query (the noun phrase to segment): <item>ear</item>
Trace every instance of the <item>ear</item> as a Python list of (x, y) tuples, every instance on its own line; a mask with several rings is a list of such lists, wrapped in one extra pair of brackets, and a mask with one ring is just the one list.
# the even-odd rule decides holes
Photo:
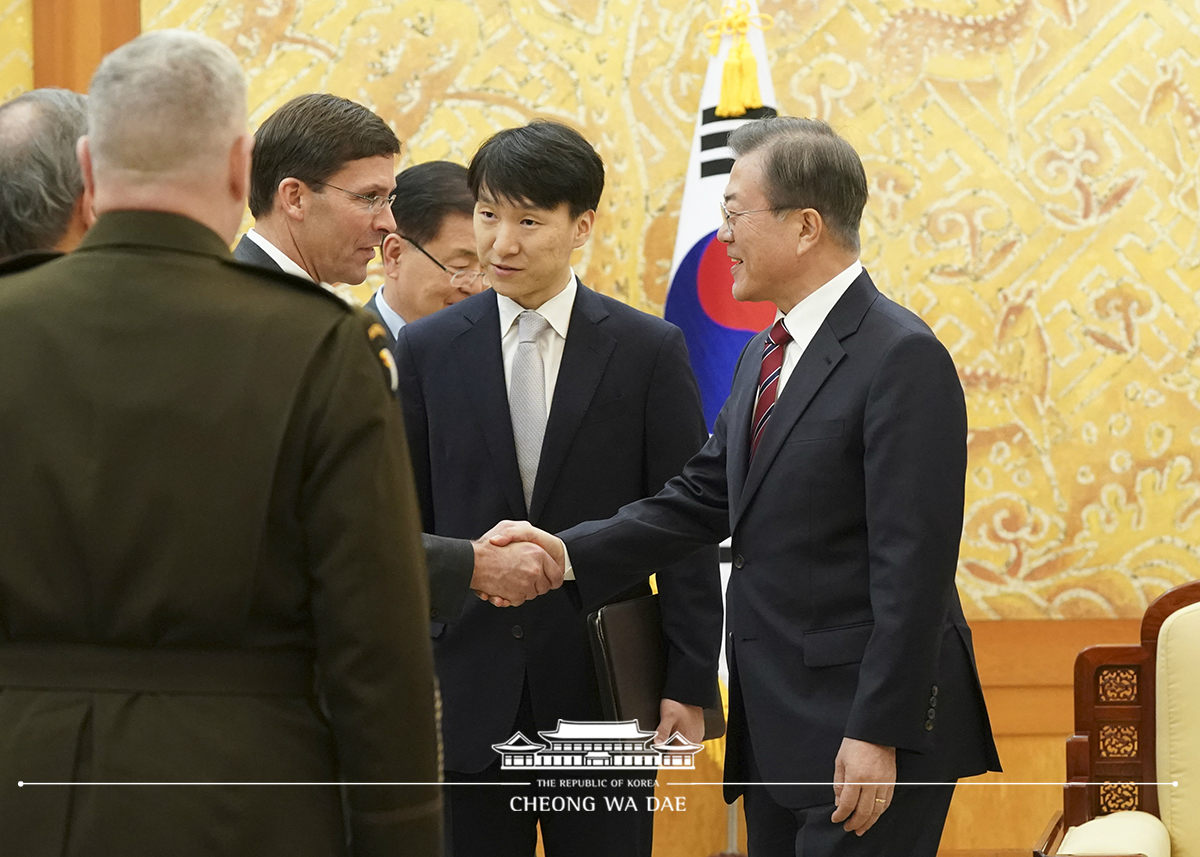
[[(80, 165), (84, 186), (83, 198), (88, 202), (85, 210), (91, 210), (95, 196), (95, 184), (92, 157), (90, 151), (90, 142), (88, 136), (83, 136), (77, 141), (76, 150), (77, 158)], [(94, 220), (94, 210), (92, 214)]]
[(395, 232), (388, 234), (383, 240), (381, 246), (381, 255), (386, 275), (395, 275), (400, 260), (406, 249), (406, 242)]
[(584, 246), (590, 238), (594, 225), (596, 213), (593, 209), (585, 212), (576, 220), (575, 225), (574, 237), (572, 245), (573, 249), (578, 249)]
[(249, 192), (252, 156), (255, 140), (252, 134), (247, 133), (238, 137), (231, 146), (229, 157), (229, 187), (231, 195), (245, 206)]
[(298, 179), (290, 176), (282, 180), (277, 188), (276, 194), (275, 207), (290, 219), (303, 222), (305, 215), (305, 208), (307, 203), (308, 187)]
[(790, 216), (797, 228), (797, 256), (802, 255), (810, 250), (818, 244), (824, 236), (825, 232), (823, 219), (817, 210), (809, 208), (794, 210)]
[(94, 194), (91, 188), (86, 185), (77, 203), (77, 215), (81, 221), (85, 229), (90, 229), (95, 222), (97, 215), (94, 206)]

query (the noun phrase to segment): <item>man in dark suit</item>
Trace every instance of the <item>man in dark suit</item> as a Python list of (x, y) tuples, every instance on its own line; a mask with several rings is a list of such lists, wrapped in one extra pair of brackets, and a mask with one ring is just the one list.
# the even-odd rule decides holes
[[(426, 629), (426, 584), (404, 428), (365, 315), (304, 280), (235, 263), (228, 250), (244, 211), (252, 140), (246, 129), (246, 82), (230, 49), (201, 35), (169, 30), (147, 33), (105, 57), (91, 84), (89, 133), (80, 144), (80, 161), (100, 217), (76, 252), (0, 280), (0, 556), (0, 829), (4, 853), (27, 855), (382, 855), (440, 853), (439, 746), (433, 664)], [(351, 781), (344, 805), (337, 781)]]
[(449, 161), (432, 161), (410, 167), (396, 176), (396, 188), (391, 208), (397, 230), (383, 239), (381, 253), (384, 267), (382, 284), (365, 305), (383, 321), (393, 347), (400, 328), (479, 292), (484, 286), (479, 264), (473, 226), (474, 200), (467, 181), (467, 168)]
[(249, 203), (256, 224), (235, 247), (234, 257), (247, 263), (272, 266), (323, 284), (361, 284), (381, 242), (395, 227), (390, 208), (394, 186), (394, 156), (401, 150), (397, 137), (380, 117), (356, 102), (326, 93), (312, 93), (293, 98), (268, 118), (256, 132)]
[(730, 713), (725, 774), (727, 801), (744, 792), (751, 857), (835, 855), (935, 855), (956, 778), (1000, 769), (954, 579), (962, 524), (967, 428), (964, 397), (951, 356), (919, 318), (880, 294), (858, 261), (858, 227), (867, 195), (866, 176), (856, 152), (821, 121), (781, 118), (746, 124), (729, 137), (736, 158), (723, 204), (725, 222), (718, 234), (731, 258), (736, 299), (773, 301), (779, 309), (777, 324), (748, 343), (709, 443), (658, 496), (628, 506), (613, 518), (569, 528), (559, 541), (516, 524), (505, 532), (516, 537), (536, 537), (571, 569), (585, 602), (599, 602), (657, 566), (732, 535), (733, 569), (727, 592), (727, 651), (730, 667)]
[[(256, 226), (244, 235), (233, 252), (236, 260), (291, 274), (322, 284), (362, 283), (377, 247), (396, 229), (390, 206), (395, 200), (394, 157), (401, 145), (383, 119), (355, 102), (329, 94), (307, 94), (292, 99), (268, 118), (255, 134), (249, 202)], [(484, 540), (447, 539), (425, 534), (423, 538), (429, 571), (431, 619), (439, 621), (456, 614), (473, 589), (521, 602), (558, 586), (562, 578), (542, 551), (506, 551)], [(394, 333), (383, 325), (388, 353), (394, 348)]]
[[(558, 123), (537, 122), (499, 132), (483, 145), (470, 164), (479, 256), (493, 288), (401, 329), (397, 348), (401, 394), (426, 530), (446, 536), (475, 537), (504, 517), (526, 517), (557, 529), (615, 511), (623, 504), (657, 491), (707, 438), (696, 384), (678, 328), (588, 289), (573, 274), (570, 255), (590, 238), (604, 181), (603, 162), (581, 135)], [(513, 611), (470, 598), (452, 624), (434, 626), (434, 649), (443, 698), (443, 729), (448, 783), (505, 780), (496, 746), (520, 731), (529, 738), (556, 728), (559, 720), (592, 721), (604, 719), (581, 604), (573, 583)], [(563, 792), (451, 785), (450, 839), (455, 857), (532, 857), (539, 820), (548, 857), (649, 857), (653, 822), (650, 812), (605, 812), (602, 793), (589, 792), (596, 811), (545, 812), (525, 797), (562, 796)], [(702, 706), (713, 704), (720, 635), (719, 578), (714, 547), (676, 565), (660, 588), (669, 663), (659, 724), (641, 724), (664, 739), (677, 731), (696, 742), (703, 734)], [(649, 593), (643, 580), (616, 595)]]

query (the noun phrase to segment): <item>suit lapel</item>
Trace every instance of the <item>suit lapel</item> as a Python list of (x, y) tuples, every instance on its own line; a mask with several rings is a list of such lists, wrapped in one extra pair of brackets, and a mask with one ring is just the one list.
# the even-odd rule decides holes
[(472, 417), (477, 422), (493, 463), (497, 469), (504, 494), (510, 505), (513, 518), (518, 520), (526, 518), (523, 490), (517, 461), (505, 380), (499, 328), (499, 315), (495, 296), (492, 292), (489, 300), (479, 302), (464, 316), (471, 325), (454, 338), (452, 352), (458, 365), (456, 373)]
[(275, 270), (282, 271), (281, 267), (256, 243), (245, 233), (233, 251), (234, 258), (244, 263)]
[(747, 475), (750, 435), (749, 429), (755, 402), (762, 353), (768, 331), (763, 331), (751, 339), (743, 351), (731, 388), (731, 400), (727, 406), (729, 413), (729, 420), (727, 424), (727, 474), (730, 508), (736, 512), (740, 507), (740, 497), (745, 485)]
[(608, 314), (598, 296), (577, 281), (578, 285), (542, 447), (530, 510), (530, 520), (538, 520), (577, 432), (590, 406), (616, 343), (615, 339), (599, 327)]
[[(856, 332), (870, 306), (879, 295), (865, 270), (854, 281), (832, 309), (799, 360), (776, 404), (754, 458), (746, 471), (745, 483), (733, 508), (731, 527), (736, 526), (794, 425), (799, 421), (814, 397), (846, 355), (841, 342)], [(757, 365), (750, 381), (749, 405), (739, 416), (741, 433), (748, 435), (750, 415), (757, 386)], [(740, 451), (744, 461), (748, 456), (748, 438)], [(760, 366), (762, 361), (752, 361)]]
[(363, 306), (369, 311), (379, 320), (384, 329), (386, 338), (387, 346), (390, 351), (395, 352), (397, 343), (381, 313), (378, 304), (380, 296), (377, 290), (368, 302)]

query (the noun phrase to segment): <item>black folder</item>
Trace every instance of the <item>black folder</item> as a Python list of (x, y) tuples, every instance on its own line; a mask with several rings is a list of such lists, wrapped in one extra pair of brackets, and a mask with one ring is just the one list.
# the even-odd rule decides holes
[[(657, 594), (606, 605), (587, 617), (588, 631), (600, 686), (600, 693), (605, 716), (613, 720), (637, 720), (642, 731), (655, 731), (659, 720), (659, 707), (665, 682), (666, 662), (666, 643), (663, 635), (661, 614)], [(706, 708), (704, 709), (705, 741), (721, 737), (726, 729), (722, 708)], [(719, 700), (719, 691), (714, 677), (714, 698)]]

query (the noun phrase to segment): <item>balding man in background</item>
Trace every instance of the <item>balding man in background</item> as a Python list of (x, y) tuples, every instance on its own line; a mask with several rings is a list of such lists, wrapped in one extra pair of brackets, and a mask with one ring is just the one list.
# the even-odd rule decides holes
[(23, 252), (68, 252), (77, 245), (93, 219), (90, 197), (86, 194), (75, 151), (77, 140), (87, 132), (87, 101), (85, 96), (64, 89), (44, 88), (26, 93), (0, 106), (0, 260)]
[(233, 53), (212, 39), (179, 31), (147, 32), (106, 57), (91, 83), (88, 134), (78, 148), (86, 185), (94, 194), (97, 221), (75, 253), (0, 279), (0, 557), (0, 829), (4, 852), (25, 855), (436, 855), (441, 853), (438, 734), (425, 576), (405, 434), (379, 352), (378, 323), (307, 280), (236, 263), (228, 251), (244, 212), (253, 140), (246, 130), (246, 84)]

